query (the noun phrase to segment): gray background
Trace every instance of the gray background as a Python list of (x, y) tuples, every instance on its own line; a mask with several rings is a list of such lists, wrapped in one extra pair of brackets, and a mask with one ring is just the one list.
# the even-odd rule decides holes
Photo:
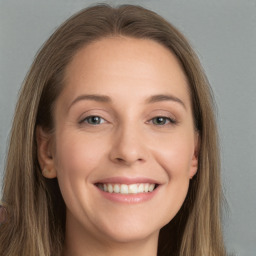
[[(189, 39), (199, 56), (207, 74), (214, 91), (218, 107), (218, 118), (221, 142), (222, 168), (223, 183), (228, 204), (224, 213), (224, 232), (226, 244), (229, 251), (242, 256), (256, 256), (256, 250), (256, 112), (256, 19), (256, 0), (168, 0), (150, 0), (120, 1), (106, 1), (112, 4), (121, 4), (125, 3), (138, 4), (156, 11), (167, 19), (182, 31)], [(97, 1), (67, 0), (0, 0), (0, 117), (0, 177), (2, 177), (7, 142), (14, 108), (20, 86), (37, 50), (61, 22), (80, 9)]]

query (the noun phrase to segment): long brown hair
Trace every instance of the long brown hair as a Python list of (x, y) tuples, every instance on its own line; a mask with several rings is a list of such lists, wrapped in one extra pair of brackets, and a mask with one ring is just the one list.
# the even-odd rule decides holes
[(3, 191), (3, 201), (8, 212), (8, 220), (0, 226), (0, 255), (11, 256), (23, 255), (56, 256), (61, 255), (65, 232), (65, 206), (56, 179), (48, 180), (43, 177), (37, 159), (37, 148), (35, 136), (35, 129), (38, 124), (49, 131), (54, 129), (53, 115), (54, 104), (64, 85), (63, 79), (66, 67), (78, 50), (82, 47), (96, 40), (111, 36), (124, 36), (142, 39), (151, 39), (163, 45), (176, 55), (188, 79), (195, 125), (200, 135), (199, 167), (196, 175), (191, 181), (187, 197), (182, 207), (173, 220), (161, 229), (159, 238), (158, 255), (201, 256), (221, 256), (225, 255), (221, 229), (220, 215), (222, 195), (221, 191), (219, 150), (212, 95), (210, 87), (196, 55), (183, 35), (169, 23), (157, 14), (141, 7), (129, 5), (125, 5), (115, 8), (105, 5), (97, 5), (81, 11), (62, 24), (46, 42), (36, 57), (25, 79), (16, 108), (11, 134), (9, 150), (6, 163)]

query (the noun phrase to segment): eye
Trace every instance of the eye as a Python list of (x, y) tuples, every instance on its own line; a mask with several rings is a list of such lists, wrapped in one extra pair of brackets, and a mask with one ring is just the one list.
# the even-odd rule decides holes
[(160, 116), (156, 116), (158, 117), (155, 117), (152, 119), (151, 120), (154, 125), (161, 126), (168, 124), (176, 124), (176, 121), (173, 119), (169, 117)]
[(87, 123), (91, 125), (98, 125), (104, 123), (105, 121), (102, 117), (98, 116), (89, 116), (85, 118), (81, 121), (80, 120), (81, 125), (83, 123)]

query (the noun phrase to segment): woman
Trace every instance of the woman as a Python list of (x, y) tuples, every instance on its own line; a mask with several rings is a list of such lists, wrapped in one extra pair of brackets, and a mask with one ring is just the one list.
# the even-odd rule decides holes
[(0, 227), (0, 255), (148, 255), (213, 255), (225, 255), (221, 231), (220, 215), (221, 195), (219, 156), (216, 127), (210, 87), (197, 58), (187, 41), (175, 28), (155, 13), (137, 6), (124, 6), (113, 8), (106, 5), (99, 5), (84, 10), (67, 20), (46, 42), (36, 58), (25, 80), (16, 109), (6, 168), (3, 193), (3, 205), (8, 212), (7, 219)]

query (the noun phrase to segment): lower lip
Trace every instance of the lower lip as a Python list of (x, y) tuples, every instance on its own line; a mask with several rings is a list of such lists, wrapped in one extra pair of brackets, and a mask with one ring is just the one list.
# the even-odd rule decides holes
[(115, 193), (111, 193), (103, 191), (97, 187), (96, 187), (103, 197), (111, 201), (117, 202), (120, 203), (135, 204), (144, 202), (148, 201), (154, 197), (157, 193), (159, 189), (159, 186), (156, 188), (151, 192), (134, 194), (127, 194)]

